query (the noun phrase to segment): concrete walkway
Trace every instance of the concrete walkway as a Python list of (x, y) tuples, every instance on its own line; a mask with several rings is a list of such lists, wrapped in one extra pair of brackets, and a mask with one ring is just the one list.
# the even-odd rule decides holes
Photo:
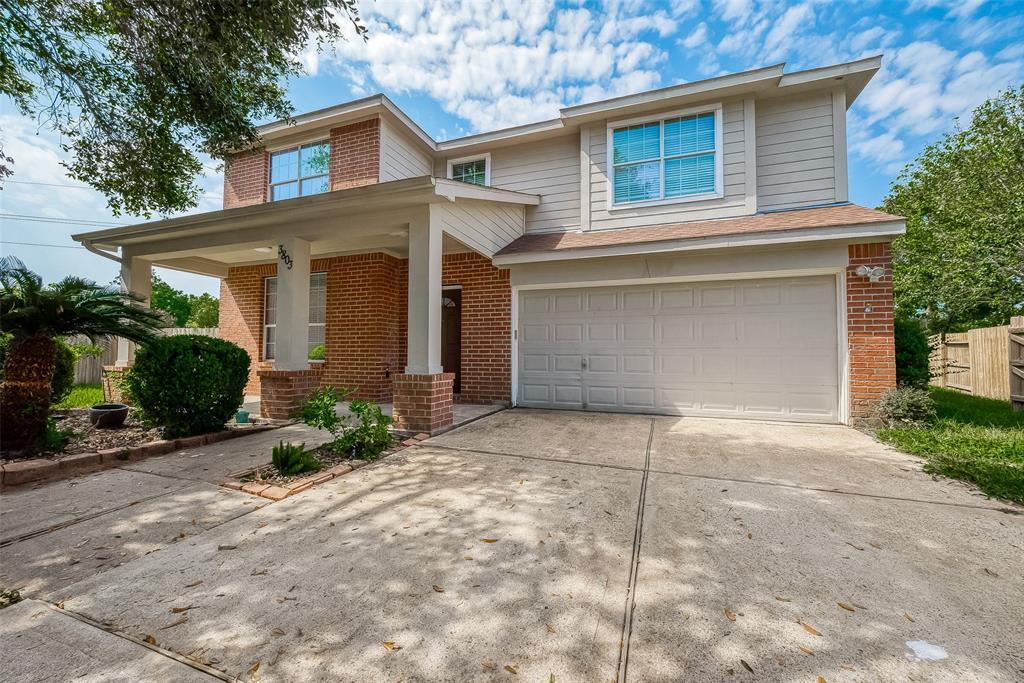
[[(153, 667), (181, 665), (177, 658), (227, 671), (219, 677), (243, 680), (542, 680), (546, 681), (825, 680), (1013, 681), (1024, 672), (1024, 583), (1019, 570), (1024, 548), (1024, 519), (1019, 508), (986, 499), (964, 485), (925, 476), (917, 463), (848, 428), (516, 410), (488, 417), (274, 505), (228, 491), (204, 500), (206, 479), (194, 469), (172, 480), (175, 464), (154, 460), (138, 481), (138, 498), (150, 496), (148, 475), (168, 487), (151, 500), (168, 503), (134, 521), (153, 518), (160, 549), (146, 555), (145, 544), (121, 543), (120, 567), (90, 560), (99, 572), (81, 574), (55, 560), (73, 556), (72, 530), (94, 522), (84, 520), (4, 547), (4, 586), (16, 575), (34, 599), (3, 610), (0, 664), (11, 681), (52, 680), (89, 672), (100, 681), (116, 659), (151, 672), (149, 678), (183, 678)], [(57, 670), (29, 631), (29, 623), (55, 616), (74, 625), (60, 642), (95, 647), (112, 637), (135, 652), (88, 660), (70, 657)], [(124, 511), (109, 511), (98, 538), (102, 545), (123, 541)], [(91, 513), (84, 502), (65, 508), (55, 503), (43, 511), (57, 524)], [(40, 527), (5, 496), (0, 500), (21, 531)], [(163, 536), (196, 516), (196, 525), (175, 541)], [(260, 435), (217, 445), (243, 450)], [(61, 603), (64, 614), (43, 603)]]

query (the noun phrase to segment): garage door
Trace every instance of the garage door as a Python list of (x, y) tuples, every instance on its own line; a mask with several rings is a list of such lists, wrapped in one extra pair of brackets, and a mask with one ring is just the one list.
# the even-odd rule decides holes
[(834, 276), (589, 288), (520, 291), (518, 333), (518, 404), (528, 407), (739, 417), (825, 422), (838, 422), (838, 384), (836, 286)]

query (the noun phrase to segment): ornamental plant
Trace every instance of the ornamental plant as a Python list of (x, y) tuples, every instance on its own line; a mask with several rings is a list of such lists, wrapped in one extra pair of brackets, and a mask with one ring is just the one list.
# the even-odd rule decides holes
[(315, 472), (321, 469), (322, 465), (312, 452), (305, 450), (305, 444), (287, 444), (282, 441), (272, 449), (272, 463), (281, 475), (290, 476), (308, 472)]
[(249, 373), (250, 357), (244, 349), (228, 341), (211, 337), (191, 335), (177, 335), (157, 339), (137, 352), (135, 363), (125, 379), (126, 385), (146, 421), (161, 426), (165, 435), (170, 438), (220, 431), (242, 403)]
[(349, 410), (355, 418), (355, 424), (351, 424), (337, 414), (336, 404), (354, 394), (357, 389), (343, 389), (339, 392), (332, 385), (311, 392), (305, 403), (293, 415), (308, 425), (328, 431), (333, 439), (322, 446), (326, 451), (347, 454), (355, 458), (370, 460), (374, 459), (391, 444), (391, 434), (389, 430), (391, 419), (385, 415), (378, 404), (360, 399), (351, 400)]

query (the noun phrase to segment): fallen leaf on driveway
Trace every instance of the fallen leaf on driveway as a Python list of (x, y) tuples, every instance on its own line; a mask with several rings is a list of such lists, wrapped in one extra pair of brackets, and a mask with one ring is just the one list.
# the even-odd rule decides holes
[(234, 545), (218, 545), (218, 551), (232, 550), (236, 550), (238, 546)]
[(514, 675), (518, 675), (518, 671), (515, 667), (510, 665), (506, 665), (505, 667), (504, 665), (504, 670)]
[(913, 623), (915, 620), (909, 613), (905, 612), (904, 611), (903, 615), (907, 620)]
[(497, 669), (497, 664), (489, 661), (482, 662), (483, 671), (493, 671)]
[(194, 583), (187, 584), (183, 587), (187, 588), (190, 588), (195, 587), (203, 583), (202, 579), (197, 581), (193, 582)]
[(498, 539), (488, 538), (479, 539), (483, 542), (486, 543), (494, 543), (498, 541)]
[(777, 601), (786, 602), (791, 602), (792, 600), (793, 599), (778, 596), (774, 596)]
[(985, 567), (984, 571), (988, 574), (994, 577), (999, 577), (999, 574)]
[(147, 635), (143, 640), (147, 643), (151, 645), (155, 645), (158, 643), (153, 635)]
[(436, 585), (433, 585), (432, 587), (434, 591), (438, 593), (442, 593), (444, 592), (444, 588), (440, 586)]
[(382, 646), (388, 651), (396, 651), (402, 649), (401, 646), (396, 645), (393, 641), (383, 641)]
[(856, 611), (854, 607), (846, 603), (842, 602), (837, 602), (837, 605), (841, 608), (845, 610), (850, 612), (854, 612)]
[(546, 623), (545, 625), (548, 632), (552, 634), (554, 634), (556, 631), (552, 625)]
[(822, 636), (822, 633), (813, 627), (801, 621), (797, 621), (797, 623), (808, 633), (815, 636)]
[(821, 676), (818, 676), (817, 679), (816, 683), (827, 683), (827, 682), (825, 678)]
[(272, 631), (272, 635), (277, 636), (281, 636), (285, 635), (285, 631), (279, 628), (275, 627)]
[(802, 651), (804, 653), (810, 656), (813, 656), (814, 654), (813, 650), (809, 648), (802, 646), (798, 646), (798, 649)]
[(186, 612), (191, 609), (198, 607), (199, 606), (193, 605), (182, 607), (172, 607), (170, 610), (171, 613), (177, 614), (181, 613)]
[(740, 658), (740, 662), (743, 667), (751, 673), (754, 673), (754, 671), (751, 667), (745, 660), (741, 659)]
[(249, 670), (248, 672), (250, 676), (250, 681), (254, 683), (260, 680), (260, 677), (258, 672), (262, 663), (258, 660)]
[(724, 609), (724, 613), (726, 617), (727, 618), (731, 621), (735, 622), (737, 617), (737, 615), (733, 612), (728, 609)]
[(864, 547), (855, 545), (855, 544), (848, 542), (844, 542), (848, 545), (859, 551), (864, 551), (865, 549)]

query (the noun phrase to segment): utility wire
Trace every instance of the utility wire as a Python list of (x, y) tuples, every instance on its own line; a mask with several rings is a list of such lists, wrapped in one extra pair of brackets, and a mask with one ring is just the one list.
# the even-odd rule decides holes
[(81, 189), (94, 189), (89, 186), (85, 185), (70, 184), (52, 183), (33, 181), (13, 180), (9, 179), (2, 182), (5, 184), (9, 183), (53, 187)]
[(0, 244), (9, 245), (38, 246), (37, 247), (63, 248), (68, 249), (84, 249), (85, 247), (77, 245), (65, 245), (42, 243), (11, 241), (0, 241)]
[(104, 226), (115, 227), (133, 225), (128, 223), (87, 219), (82, 220), (78, 219), (54, 217), (41, 216), (26, 214), (22, 214), (0, 213), (0, 218), (6, 218), (31, 222), (39, 222), (61, 224), (83, 225)]

